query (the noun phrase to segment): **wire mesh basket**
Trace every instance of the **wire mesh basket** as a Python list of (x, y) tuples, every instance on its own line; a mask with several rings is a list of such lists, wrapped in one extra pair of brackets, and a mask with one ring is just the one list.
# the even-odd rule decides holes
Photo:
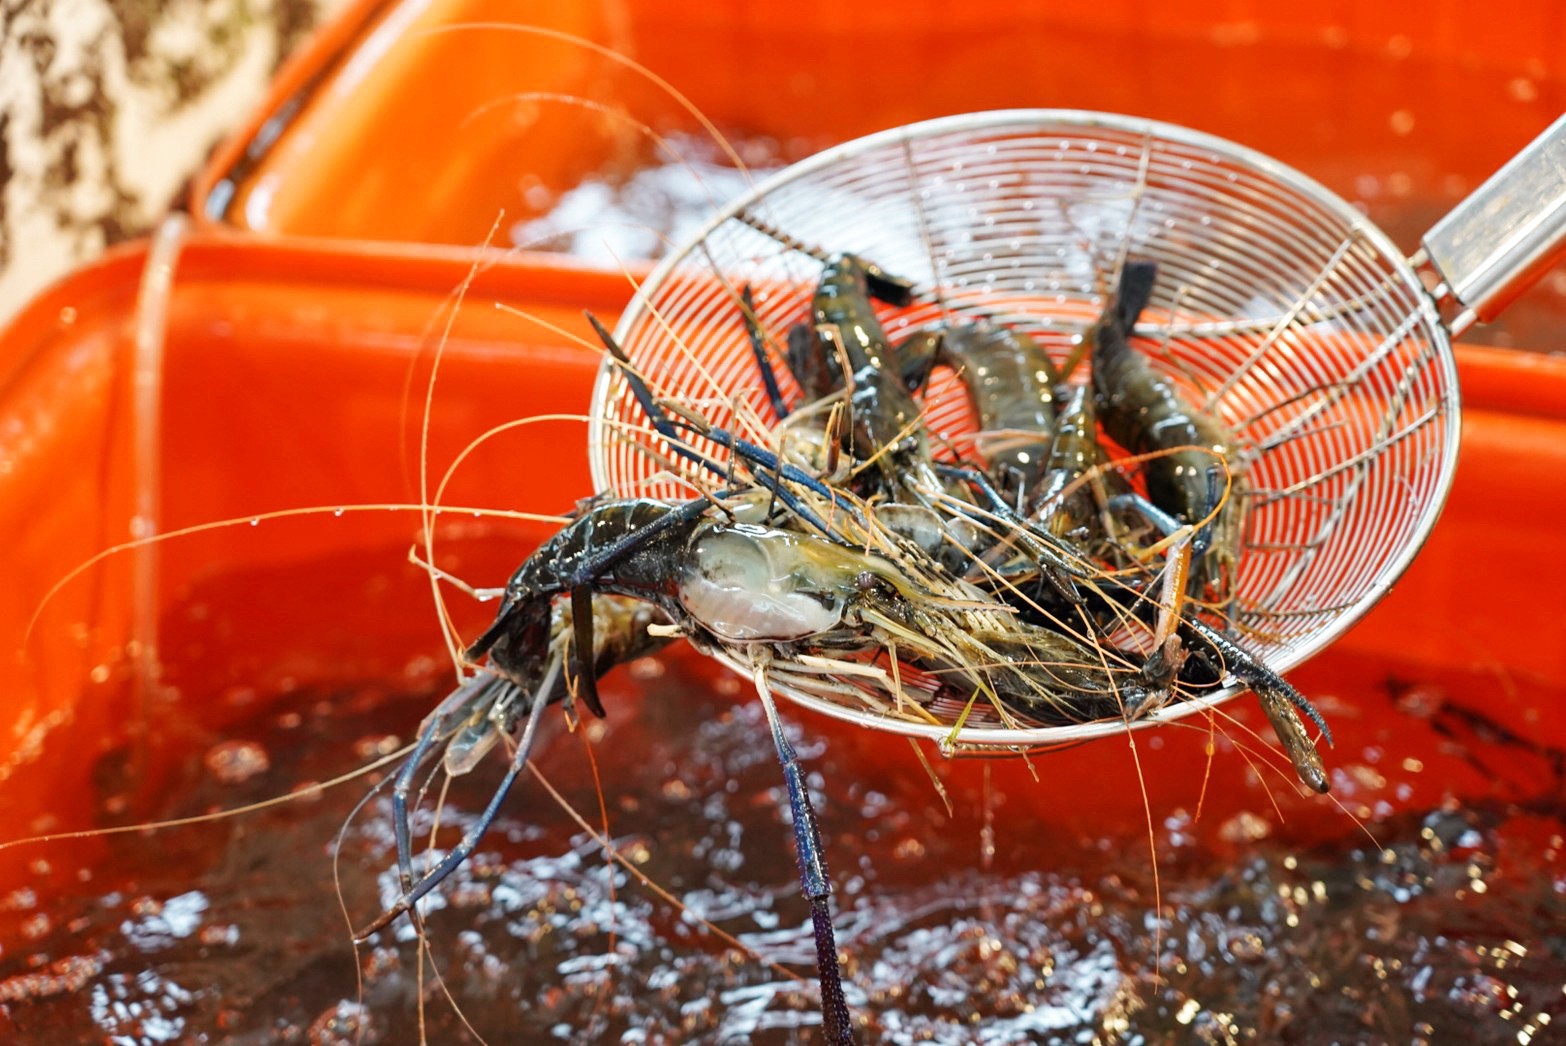
[[(1132, 342), (1195, 403), (1236, 432), (1247, 504), (1231, 623), (1272, 667), (1286, 669), (1334, 640), (1387, 591), (1417, 551), (1441, 509), (1454, 470), (1460, 425), (1458, 390), (1448, 331), (1412, 264), (1354, 208), (1309, 178), (1247, 148), (1182, 128), (1141, 119), (1074, 111), (1008, 111), (945, 118), (884, 132), (823, 152), (772, 177), (727, 207), (651, 275), (619, 323), (616, 338), (655, 392), (763, 444), (774, 421), (743, 321), (741, 294), (748, 288), (771, 354), (779, 356), (787, 328), (807, 318), (824, 260), (850, 252), (914, 283), (912, 305), (877, 307), (889, 337), (978, 317), (1026, 332), (1063, 361), (1101, 311), (1116, 274), (1129, 258), (1156, 262), (1159, 278)], [(590, 453), (597, 489), (624, 497), (689, 498), (690, 486), (646, 450), (660, 444), (618, 370), (606, 366), (595, 389)], [(938, 372), (924, 396), (925, 417), (935, 445), (953, 454), (974, 441), (975, 414), (954, 375)], [(1116, 722), (1016, 732), (974, 723), (959, 738), (968, 744), (1035, 744), (1124, 729)], [(943, 738), (951, 731), (887, 722), (834, 696), (804, 697), (830, 713)], [(1155, 719), (1187, 715), (1226, 693), (1165, 708)], [(779, 362), (785, 401), (801, 397)]]

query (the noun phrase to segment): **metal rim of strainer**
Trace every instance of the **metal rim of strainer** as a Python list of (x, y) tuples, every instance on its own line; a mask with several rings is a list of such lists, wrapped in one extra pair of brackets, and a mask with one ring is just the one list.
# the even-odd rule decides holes
[[(1183, 127), (1147, 119), (1079, 110), (1005, 110), (946, 117), (887, 130), (832, 147), (774, 174), (720, 210), (696, 234), (657, 264), (621, 317), (614, 336), (635, 358), (640, 326), (668, 324), (659, 312), (660, 295), (692, 266), (711, 277), (719, 262), (708, 244), (722, 230), (738, 225), (737, 215), (761, 213), (782, 192), (889, 149), (900, 150), (911, 164), (921, 145), (970, 135), (976, 146), (1031, 137), (1045, 143), (1065, 136), (1097, 132), (1143, 143), (1141, 179), (1155, 146), (1206, 155), (1216, 169), (1244, 172), (1264, 188), (1280, 187), (1342, 225), (1345, 245), (1323, 273), (1324, 281), (1340, 261), (1382, 265), (1381, 290), (1345, 301), (1341, 313), (1325, 314), (1326, 338), (1337, 343), (1329, 324), (1356, 312), (1387, 308), (1398, 318), (1376, 351), (1388, 360), (1405, 340), (1425, 347), (1406, 367), (1428, 366), (1436, 388), (1432, 410), (1417, 426), (1437, 425), (1439, 461), (1426, 458), (1418, 517), (1396, 517), (1402, 522), (1369, 578), (1350, 604), (1319, 612), (1324, 624), (1264, 652), (1268, 664), (1281, 673), (1333, 642), (1380, 599), (1412, 561), (1437, 519), (1449, 491), (1456, 462), (1460, 424), (1456, 369), (1446, 328), (1409, 262), (1384, 234), (1344, 200), (1304, 174), (1247, 147)], [(889, 731), (934, 739), (954, 748), (1018, 748), (1077, 741), (1124, 731), (1125, 723), (1111, 720), (1024, 729), (971, 725), (954, 734), (952, 727), (894, 718), (786, 687), (785, 694), (832, 717)], [(589, 437), (590, 462), (595, 490), (624, 495), (607, 434), (612, 419), (641, 416), (607, 359), (593, 388)], [(1244, 691), (1244, 686), (1234, 685), (1167, 705), (1131, 725), (1150, 725), (1196, 715)], [(1369, 458), (1327, 526), (1352, 512), (1361, 481), (1407, 432), (1399, 432)], [(733, 655), (718, 650), (717, 658), (748, 677), (753, 668)], [(944, 280), (941, 264), (931, 256), (931, 280), (938, 285)], [(1224, 328), (1221, 321), (1186, 324), (1190, 330)], [(862, 250), (859, 244), (822, 244), (832, 250)], [(909, 206), (925, 221), (922, 204), (909, 199)], [(1293, 334), (1298, 316), (1278, 329)], [(740, 325), (734, 324), (733, 338), (745, 338)], [(1173, 329), (1176, 313), (1171, 306), (1167, 321)], [(893, 263), (871, 256), (892, 270)]]

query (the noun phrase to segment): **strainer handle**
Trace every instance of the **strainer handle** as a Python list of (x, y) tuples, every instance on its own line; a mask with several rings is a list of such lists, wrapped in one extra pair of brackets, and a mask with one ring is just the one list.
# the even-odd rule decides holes
[(1565, 114), (1442, 219), (1423, 238), (1423, 253), (1443, 281), (1437, 297), (1450, 296), (1461, 310), (1449, 328), (1455, 336), (1474, 322), (1487, 322), (1499, 314), (1516, 296), (1533, 284), (1566, 253), (1566, 118)]

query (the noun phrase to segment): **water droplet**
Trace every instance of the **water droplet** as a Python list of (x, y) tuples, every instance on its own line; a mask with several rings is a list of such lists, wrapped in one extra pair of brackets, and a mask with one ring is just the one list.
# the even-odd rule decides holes
[(258, 518), (251, 518), (250, 525), (254, 527), (259, 525), (260, 519)]
[(342, 507), (339, 507), (334, 510), (334, 516), (339, 517), (343, 516), (346, 510)]

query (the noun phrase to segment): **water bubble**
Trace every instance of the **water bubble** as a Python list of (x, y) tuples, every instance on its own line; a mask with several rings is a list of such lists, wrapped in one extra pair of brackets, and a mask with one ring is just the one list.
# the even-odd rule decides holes
[(269, 756), (262, 746), (254, 742), (237, 740), (218, 743), (208, 750), (204, 758), (204, 764), (211, 775), (220, 783), (233, 785), (242, 783), (270, 768)]

